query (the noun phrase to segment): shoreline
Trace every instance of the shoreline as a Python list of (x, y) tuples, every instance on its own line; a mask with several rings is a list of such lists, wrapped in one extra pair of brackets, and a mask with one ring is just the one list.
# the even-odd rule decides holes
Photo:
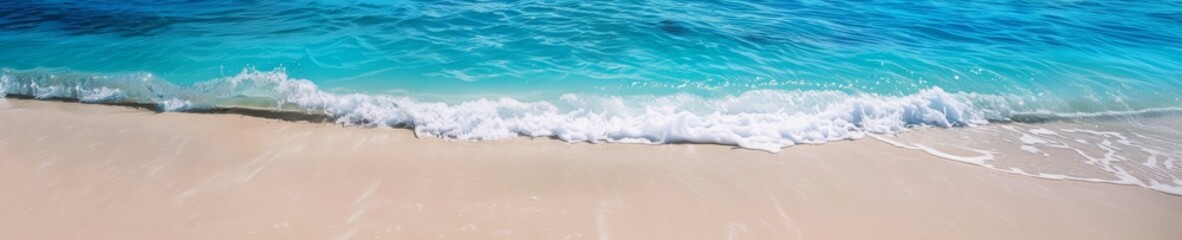
[(713, 144), (592, 144), (521, 138), (482, 142), (469, 142), (415, 137), (411, 129), (341, 127), (333, 124), (281, 120), (229, 114), (156, 113), (127, 107), (15, 99), (0, 100), (0, 154), (0, 180), (7, 186), (0, 196), (0, 212), (13, 213), (0, 217), (2, 239), (87, 238), (101, 239), (140, 238), (208, 239), (213, 238), (444, 238), (451, 239), (526, 238), (621, 239), (654, 238), (717, 239), (947, 239), (951, 238), (1172, 239), (1182, 235), (1172, 224), (1182, 220), (1182, 197), (1135, 186), (1025, 177), (944, 159), (919, 151), (903, 149), (871, 138), (789, 147), (777, 154)]
[[(179, 112), (183, 113), (204, 114), (228, 114), (262, 118), (296, 122), (324, 123), (333, 120), (329, 115), (301, 111), (274, 109), (239, 106), (219, 106), (209, 109), (196, 109)], [(8, 94), (0, 98), (1, 99), (10, 99), (34, 101), (41, 101), (56, 102), (74, 104), (84, 104), (123, 107), (152, 112), (160, 113), (165, 112), (160, 110), (157, 104), (149, 103), (125, 102), (106, 102), (94, 103), (84, 102), (79, 99), (55, 97), (51, 98), (39, 98), (30, 95), (12, 94)]]

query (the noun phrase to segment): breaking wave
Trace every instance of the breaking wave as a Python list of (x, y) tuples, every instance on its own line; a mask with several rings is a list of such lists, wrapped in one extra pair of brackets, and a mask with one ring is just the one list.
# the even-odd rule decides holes
[(400, 96), (332, 93), (322, 90), (312, 81), (288, 77), (284, 70), (262, 71), (247, 69), (238, 74), (186, 86), (178, 86), (146, 73), (110, 74), (92, 74), (67, 71), (32, 70), (19, 71), (5, 70), (0, 78), (0, 89), (5, 94), (41, 98), (66, 98), (88, 103), (125, 103), (154, 105), (161, 111), (193, 111), (229, 107), (259, 107), (275, 110), (295, 110), (327, 116), (338, 124), (373, 127), (380, 126), (412, 128), (417, 135), (457, 140), (492, 140), (518, 136), (557, 138), (567, 142), (671, 143), (713, 143), (776, 152), (785, 147), (800, 144), (816, 144), (831, 141), (862, 138), (867, 133), (896, 133), (915, 126), (954, 127), (984, 124), (994, 121), (1012, 121), (1011, 116), (1025, 116), (1012, 107), (1030, 100), (1014, 97), (967, 93), (950, 93), (936, 87), (905, 95), (852, 94), (836, 91), (805, 91), (753, 90), (737, 95), (709, 98), (687, 94), (660, 96), (605, 96), (585, 94), (567, 94), (549, 101), (522, 101), (511, 98), (484, 98), (456, 103), (421, 101), (411, 97)]

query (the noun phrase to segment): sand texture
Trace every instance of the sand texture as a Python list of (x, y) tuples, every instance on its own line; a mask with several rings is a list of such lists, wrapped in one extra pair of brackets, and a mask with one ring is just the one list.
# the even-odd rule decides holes
[(873, 139), (791, 147), (778, 154), (713, 145), (571, 144), (549, 139), (516, 139), (487, 142), (449, 142), (432, 138), (417, 138), (407, 129), (345, 127), (322, 123), (296, 122), (228, 114), (160, 113), (125, 107), (0, 98), (0, 239), (1182, 239), (1182, 197), (1133, 186), (1050, 180), (1015, 175), (935, 157), (919, 151), (901, 149)]

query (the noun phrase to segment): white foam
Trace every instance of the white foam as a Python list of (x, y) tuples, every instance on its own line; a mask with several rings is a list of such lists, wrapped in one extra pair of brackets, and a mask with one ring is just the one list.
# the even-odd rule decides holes
[(340, 124), (370, 126), (395, 126), (412, 128), (418, 136), (463, 140), (490, 140), (516, 136), (551, 137), (572, 142), (670, 143), (684, 142), (725, 144), (774, 152), (791, 145), (860, 138), (866, 133), (894, 133), (919, 125), (947, 127), (983, 124), (989, 119), (1007, 119), (1009, 112), (1009, 98), (972, 93), (949, 93), (937, 87), (902, 96), (851, 94), (834, 91), (801, 91), (755, 90), (732, 96), (709, 98), (686, 94), (628, 97), (566, 94), (552, 101), (525, 102), (510, 98), (486, 98), (452, 104), (416, 100), (412, 98), (385, 95), (333, 94), (323, 91), (309, 80), (289, 78), (282, 69), (273, 71), (245, 70), (236, 75), (184, 87), (176, 86), (145, 73), (99, 75), (68, 72), (37, 71), (17, 72), (6, 70), (0, 83), (5, 93), (28, 95), (40, 98), (60, 97), (80, 99), (85, 102), (126, 102), (153, 103), (166, 112), (215, 107), (219, 101), (237, 97), (270, 98), (277, 106), (285, 104), (329, 115)]
[[(245, 72), (226, 82), (237, 83), (247, 79), (273, 81), (281, 102), (321, 111), (335, 118), (340, 124), (410, 126), (418, 135), (460, 140), (491, 140), (515, 136), (552, 137), (571, 142), (672, 143), (684, 142), (725, 144), (774, 152), (790, 145), (821, 142), (862, 137), (865, 132), (890, 133), (901, 131), (912, 125), (951, 127), (986, 123), (985, 117), (964, 100), (936, 88), (905, 96), (846, 95), (838, 92), (772, 91), (753, 91), (740, 95), (711, 100), (683, 94), (664, 97), (649, 97), (624, 100), (619, 97), (580, 96), (569, 94), (562, 97), (562, 106), (549, 102), (523, 102), (510, 98), (482, 99), (454, 104), (418, 101), (403, 97), (356, 95), (335, 95), (320, 91), (308, 80), (288, 79), (279, 72)], [(818, 103), (814, 98), (840, 100)], [(802, 106), (791, 101), (806, 103)]]
[(112, 100), (117, 98), (120, 91), (119, 89), (115, 89), (104, 86), (98, 88), (92, 89), (85, 89), (80, 86), (76, 86), (74, 90), (78, 92), (78, 97), (80, 101), (85, 102), (100, 102)]
[(893, 140), (887, 137), (876, 134), (868, 134), (873, 138), (880, 141), (897, 147), (914, 150), (918, 150), (936, 156), (947, 159), (976, 165), (990, 168), (994, 167), (987, 162), (994, 159), (993, 155), (996, 153), (983, 150), (967, 149), (963, 149), (981, 154), (976, 156), (961, 156), (948, 153), (920, 144), (907, 144)]
[(1044, 152), (1041, 150), (1034, 146), (1028, 145), (1021, 145), (1019, 148), (1024, 151), (1034, 154), (1040, 154), (1046, 157), (1049, 157), (1049, 154)]
[(1024, 144), (1031, 145), (1038, 144), (1042, 144), (1049, 143), (1049, 142), (1041, 138), (1040, 138), (1026, 134), (1022, 134), (1022, 136), (1018, 139)]
[[(419, 136), (469, 141), (499, 139), (518, 136), (549, 137), (571, 142), (664, 143), (712, 143), (776, 152), (787, 146), (860, 138), (869, 135), (895, 145), (958, 161), (991, 168), (996, 152), (963, 148), (981, 155), (958, 156), (919, 144), (904, 144), (876, 135), (897, 133), (915, 126), (955, 127), (985, 124), (992, 120), (1008, 121), (1014, 112), (1007, 97), (970, 93), (949, 93), (937, 87), (906, 95), (849, 94), (835, 91), (801, 91), (755, 90), (732, 96), (708, 98), (686, 94), (659, 96), (612, 96), (565, 94), (551, 101), (526, 102), (510, 98), (484, 98), (452, 104), (419, 100), (403, 96), (348, 94), (335, 94), (323, 91), (309, 80), (289, 78), (283, 70), (269, 71), (245, 70), (236, 75), (184, 87), (173, 85), (144, 73), (102, 75), (37, 71), (15, 72), (5, 69), (0, 78), (0, 94), (15, 94), (46, 98), (73, 98), (85, 102), (128, 102), (156, 104), (163, 111), (180, 111), (215, 107), (219, 101), (241, 97), (271, 99), (277, 108), (292, 106), (328, 115), (341, 125), (409, 127)], [(1119, 133), (1074, 129), (1053, 130), (1038, 128), (1022, 131), (1009, 126), (1002, 127), (1018, 133), (1021, 151), (1049, 156), (1043, 149), (1056, 148), (1072, 150), (1100, 169), (1113, 175), (1118, 180), (1106, 180), (1056, 173), (1029, 173), (1016, 168), (1001, 171), (1048, 178), (1131, 184), (1182, 195), (1182, 180), (1171, 175), (1172, 183), (1146, 180), (1115, 164), (1126, 160), (1116, 152), (1124, 148), (1143, 149), (1154, 157), (1137, 164), (1155, 171), (1175, 169), (1176, 153), (1142, 147)], [(1069, 114), (1039, 113), (1045, 115), (1087, 117), (1168, 113), (1175, 110), (1159, 109), (1092, 114)], [(1068, 144), (1091, 144), (1105, 152), (1104, 156), (1091, 156)], [(1067, 138), (1081, 134), (1096, 136), (1096, 141)]]
[(67, 98), (89, 103), (122, 102), (164, 104), (172, 99), (197, 99), (204, 98), (205, 91), (198, 89), (184, 89), (157, 79), (150, 74), (139, 73), (102, 75), (73, 72), (65, 72), (41, 70), (17, 71), (5, 69), (0, 77), (0, 96), (10, 95), (23, 95), (41, 99), (56, 98)]
[[(958, 156), (924, 146), (920, 142), (930, 142), (929, 136), (939, 139), (942, 132), (930, 136), (920, 132), (906, 137), (890, 137), (873, 135), (876, 139), (901, 148), (918, 150), (946, 159), (973, 164), (992, 169), (1009, 173), (1051, 179), (1109, 183), (1138, 186), (1182, 196), (1182, 173), (1173, 167), (1173, 162), (1182, 158), (1168, 143), (1151, 144), (1142, 132), (1157, 130), (1153, 128), (1140, 128), (1136, 125), (1121, 125), (1115, 128), (1106, 128), (1098, 125), (1101, 121), (1082, 123), (1058, 123), (1042, 125), (1013, 124), (975, 130), (970, 133), (975, 140), (956, 143), (955, 147), (966, 149), (970, 147), (999, 150), (1004, 153), (995, 155), (999, 158), (975, 159), (970, 156)], [(1032, 159), (1022, 154), (1012, 154), (1009, 148), (1046, 157), (1045, 159)], [(1013, 164), (1037, 167), (1033, 172), (1013, 166)], [(1053, 159), (1050, 152), (1043, 150), (1055, 150)], [(1042, 127), (1054, 127), (1055, 131)]]
[(1058, 135), (1057, 133), (1051, 130), (1043, 128), (1036, 128), (1028, 130), (1031, 133), (1038, 135)]
[(6, 69), (0, 69), (0, 82), (0, 98), (6, 97), (8, 93), (8, 84), (9, 86), (11, 81), (10, 78), (10, 73), (9, 75), (10, 70)]
[(420, 101), (407, 97), (352, 94), (332, 94), (321, 90), (309, 80), (289, 78), (283, 70), (267, 71), (244, 70), (239, 74), (186, 87), (178, 87), (156, 79), (152, 74), (93, 75), (51, 72), (14, 73), (6, 70), (1, 85), (7, 93), (29, 95), (41, 98), (60, 97), (80, 99), (85, 102), (103, 102), (122, 101), (155, 103), (162, 111), (177, 111), (213, 107), (218, 101), (233, 97), (260, 97), (274, 99), (276, 104), (288, 104), (329, 115), (341, 124), (371, 126), (398, 126), (411, 128), (420, 136), (464, 140), (490, 140), (516, 136), (551, 137), (572, 142), (666, 143), (714, 143), (775, 152), (790, 145), (860, 138), (866, 133), (895, 133), (916, 125), (947, 127), (984, 124), (990, 112), (974, 107), (972, 99), (988, 99), (977, 95), (948, 93), (937, 87), (904, 96), (888, 96), (844, 93), (833, 91), (796, 91), (756, 90), (734, 96), (707, 98), (685, 94), (625, 97), (566, 94), (552, 102), (525, 102), (510, 98), (481, 99), (453, 104)]

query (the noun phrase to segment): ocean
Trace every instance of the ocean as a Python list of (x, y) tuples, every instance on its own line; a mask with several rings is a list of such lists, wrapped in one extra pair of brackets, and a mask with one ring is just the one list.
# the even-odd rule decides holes
[[(519, 136), (552, 138), (573, 142), (666, 143), (713, 143), (776, 152), (790, 146), (896, 134), (919, 128), (966, 130), (997, 123), (1024, 124), (1120, 120), (1136, 127), (1182, 111), (1182, 2), (1172, 1), (581, 1), (550, 0), (501, 1), (7, 1), (0, 3), (0, 95), (100, 103), (147, 104), (161, 111), (195, 111), (222, 108), (255, 108), (323, 114), (340, 124), (373, 127), (383, 126), (409, 128), (420, 136), (456, 140), (492, 140)], [(1173, 139), (1155, 148), (1132, 144), (1134, 149), (1155, 149), (1149, 174), (1161, 178), (1132, 178), (1143, 185), (1175, 194), (1182, 193), (1182, 171), (1172, 165), (1180, 156)]]

